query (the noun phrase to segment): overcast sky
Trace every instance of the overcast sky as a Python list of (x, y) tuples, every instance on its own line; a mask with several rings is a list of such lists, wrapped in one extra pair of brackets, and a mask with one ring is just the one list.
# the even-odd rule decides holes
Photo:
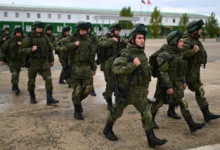
[[(146, 10), (152, 11), (156, 5), (160, 10), (162, 12), (170, 12), (189, 13), (193, 13), (207, 15), (209, 16), (213, 11), (216, 15), (219, 23), (220, 21), (220, 0), (150, 0), (152, 4), (147, 6), (147, 4), (142, 4), (141, 5), (141, 0), (30, 0), (1, 0), (0, 3), (9, 4), (15, 3), (16, 4), (32, 5), (53, 6), (69, 7), (82, 8), (90, 8), (111, 9), (115, 9), (120, 10), (122, 7), (126, 7), (130, 6), (132, 10), (136, 10), (140, 11), (142, 6), (142, 11), (148, 11)], [(143, 0), (146, 2), (147, 3), (147, 0)]]

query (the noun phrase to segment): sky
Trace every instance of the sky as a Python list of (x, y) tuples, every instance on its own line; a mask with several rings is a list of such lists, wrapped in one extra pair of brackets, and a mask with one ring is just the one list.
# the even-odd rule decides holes
[(0, 3), (7, 4), (13, 4), (11, 3), (17, 4), (28, 5), (49, 6), (71, 7), (78, 8), (82, 8), (111, 9), (120, 10), (124, 7), (126, 7), (130, 6), (132, 10), (141, 11), (148, 11), (146, 10), (152, 11), (156, 6), (162, 12), (168, 12), (189, 13), (193, 13), (205, 15), (210, 16), (211, 12), (214, 12), (219, 23), (220, 23), (220, 0), (166, 0), (150, 0), (151, 4), (152, 5), (147, 5), (148, 0), (144, 0), (147, 4), (143, 4), (142, 5), (141, 0), (1, 0)]

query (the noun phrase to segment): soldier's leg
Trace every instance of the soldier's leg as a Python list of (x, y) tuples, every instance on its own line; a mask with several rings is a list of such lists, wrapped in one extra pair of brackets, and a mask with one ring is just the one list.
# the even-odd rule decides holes
[(112, 141), (117, 141), (118, 139), (116, 135), (114, 134), (113, 130), (113, 126), (117, 119), (121, 117), (123, 113), (123, 111), (127, 106), (127, 104), (121, 105), (117, 103), (116, 103), (114, 107), (111, 111), (109, 111), (107, 122), (103, 131), (103, 133), (106, 137), (107, 138)]
[(36, 104), (37, 103), (34, 90), (35, 90), (35, 81), (38, 71), (38, 69), (33, 67), (33, 66), (29, 68), (28, 69), (28, 90), (30, 94), (30, 101), (32, 104)]
[(41, 70), (40, 69), (40, 73), (45, 81), (45, 85), (47, 96), (47, 105), (49, 105), (59, 103), (59, 101), (54, 99), (52, 95), (53, 95), (53, 87), (51, 74), (50, 67), (49, 68)]
[(174, 100), (175, 105), (179, 105), (178, 104), (180, 105), (181, 112), (190, 129), (190, 130), (192, 133), (195, 132), (205, 126), (205, 124), (203, 123), (199, 124), (201, 123), (195, 123), (193, 119), (192, 118), (192, 117), (188, 108), (188, 103), (184, 100), (186, 99), (179, 97), (181, 98), (173, 98)]
[(94, 78), (92, 83), (93, 89), (90, 94), (92, 96), (96, 96), (96, 93), (94, 87)]
[(59, 78), (59, 83), (61, 84), (65, 84), (64, 79), (65, 76), (63, 67), (64, 67), (63, 63), (61, 62), (63, 62), (61, 54), (62, 53), (58, 54), (59, 61), (61, 65), (61, 70)]
[(152, 104), (151, 109), (153, 123), (153, 127), (154, 129), (158, 129), (159, 127), (155, 121), (155, 117), (159, 109), (163, 104), (163, 100), (161, 99), (156, 99), (155, 103)]
[(111, 80), (107, 79), (109, 80), (105, 80), (107, 81), (106, 84), (106, 88), (104, 93), (103, 94), (104, 97), (108, 105), (107, 104), (107, 108), (109, 111), (113, 109), (113, 104), (112, 99), (113, 89), (112, 84), (113, 84)]
[(137, 110), (141, 113), (142, 123), (144, 129), (147, 137), (149, 146), (151, 147), (160, 146), (166, 143), (168, 141), (165, 139), (160, 139), (155, 136), (153, 129), (153, 122), (150, 108), (148, 103), (146, 99), (147, 98), (143, 98), (143, 99), (139, 101), (135, 101), (134, 105)]
[(11, 71), (11, 76), (12, 90), (16, 92), (17, 94), (17, 92), (20, 93), (20, 91), (18, 87), (19, 77), (18, 71), (17, 70), (16, 65), (14, 65), (10, 63), (9, 65), (10, 73)]

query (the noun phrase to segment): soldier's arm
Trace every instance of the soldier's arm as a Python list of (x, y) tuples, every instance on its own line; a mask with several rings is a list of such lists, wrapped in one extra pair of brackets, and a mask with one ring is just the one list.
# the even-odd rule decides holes
[(90, 56), (91, 54), (90, 59), (90, 63), (91, 61), (90, 65), (93, 72), (94, 71), (97, 69), (97, 64), (95, 60), (96, 50), (96, 46), (95, 45), (91, 45), (91, 52)]
[(31, 44), (30, 39), (31, 38), (27, 37), (22, 41), (19, 51), (19, 53), (23, 55), (32, 53), (32, 42)]
[(187, 38), (185, 38), (184, 41), (185, 44), (184, 45), (182, 51), (184, 55), (184, 58), (189, 58), (195, 55), (196, 53), (193, 48), (193, 43), (191, 43), (191, 41)]
[(167, 88), (172, 88), (172, 81), (171, 81), (168, 73), (169, 69), (169, 65), (171, 65), (166, 61), (166, 57), (167, 58), (170, 56), (164, 53), (161, 54), (160, 53), (156, 59), (158, 66), (159, 66), (158, 71), (159, 75), (158, 78), (161, 84)]
[(114, 40), (112, 38), (102, 37), (101, 39), (100, 37), (98, 44), (100, 48), (107, 48), (111, 47), (114, 43)]
[(3, 43), (0, 50), (0, 61), (4, 61), (3, 62), (5, 61), (8, 49), (8, 42), (7, 41)]
[(137, 67), (136, 66), (133, 62), (132, 60), (131, 63), (128, 59), (128, 57), (124, 57), (123, 56), (116, 58), (114, 62), (113, 61), (113, 65), (112, 70), (114, 74), (126, 74), (124, 75), (128, 74), (127, 75), (132, 73)]
[[(48, 40), (48, 47), (49, 47), (48, 54), (49, 58), (48, 56), (49, 62), (54, 62), (53, 48), (52, 44), (49, 40), (50, 39), (46, 39)], [(46, 36), (46, 38), (47, 38), (47, 37)]]

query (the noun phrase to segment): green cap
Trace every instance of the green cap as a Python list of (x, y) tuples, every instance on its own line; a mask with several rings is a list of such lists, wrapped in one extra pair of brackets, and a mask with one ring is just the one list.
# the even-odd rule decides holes
[(200, 29), (200, 27), (201, 29), (204, 24), (203, 20), (198, 20), (200, 21), (194, 21), (190, 22), (187, 26), (187, 30), (190, 34), (191, 33)]
[(114, 23), (110, 25), (109, 30), (111, 32), (112, 32), (116, 29), (121, 30), (122, 28), (121, 24), (117, 23)]
[(169, 46), (174, 45), (175, 45), (183, 35), (183, 34), (179, 29), (178, 31), (174, 31), (168, 34), (167, 37), (167, 41), (168, 45), (171, 45)]

